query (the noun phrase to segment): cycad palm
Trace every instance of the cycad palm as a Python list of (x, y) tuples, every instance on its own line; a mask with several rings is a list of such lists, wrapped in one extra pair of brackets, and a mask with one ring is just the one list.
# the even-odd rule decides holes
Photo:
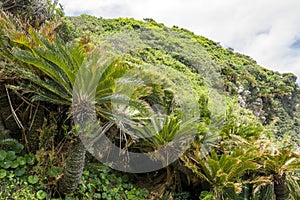
[[(268, 175), (273, 175), (274, 192), (277, 200), (281, 200), (291, 198), (298, 194), (292, 191), (289, 192), (288, 185), (294, 182), (294, 174), (300, 170), (300, 155), (298, 154), (289, 147), (287, 148), (279, 148), (275, 146), (269, 141), (263, 141), (259, 142), (262, 155), (258, 161), (263, 167), (263, 171)], [(299, 190), (299, 185), (295, 185)]]
[(242, 183), (238, 180), (249, 170), (255, 170), (259, 168), (258, 164), (252, 161), (255, 156), (255, 154), (250, 150), (241, 149), (237, 148), (230, 153), (226, 153), (219, 155), (213, 150), (211, 150), (209, 155), (205, 157), (196, 149), (194, 153), (190, 153), (184, 160), (186, 165), (196, 174), (202, 179), (210, 184), (211, 188), (214, 198), (220, 199), (233, 198), (233, 199), (237, 197), (236, 194), (242, 192)]
[[(193, 118), (185, 121), (179, 116), (174, 114), (166, 115), (161, 114), (161, 115), (152, 116), (149, 120), (144, 126), (140, 127), (138, 126), (132, 127), (131, 132), (133, 136), (139, 138), (131, 148), (139, 151), (143, 153), (147, 153), (153, 160), (161, 162), (161, 166), (166, 168), (167, 173), (166, 182), (161, 186), (157, 189), (159, 198), (162, 198), (163, 194), (166, 194), (166, 190), (169, 190), (172, 185), (174, 191), (177, 185), (174, 181), (174, 173), (172, 173), (172, 168), (171, 164), (175, 161), (189, 148), (191, 143), (198, 131), (198, 124), (197, 120)], [(178, 188), (179, 190), (182, 188)]]
[[(1, 55), (5, 60), (6, 70), (10, 71), (19, 75), (22, 79), (19, 85), (10, 87), (12, 88), (34, 93), (33, 100), (40, 100), (62, 105), (72, 106), (72, 110), (80, 126), (83, 121), (95, 120), (96, 112), (92, 109), (94, 104), (98, 105), (95, 111), (103, 117), (112, 118), (108, 109), (117, 79), (126, 71), (126, 67), (120, 62), (116, 61), (112, 62), (111, 57), (100, 50), (96, 50), (91, 53), (86, 51), (77, 43), (66, 44), (52, 35), (51, 27), (42, 27), (40, 31), (32, 29), (25, 31), (20, 28), (20, 24), (13, 23), (3, 12), (0, 16), (1, 23), (1, 40), (0, 46), (1, 50)], [(71, 145), (68, 159), (67, 160), (65, 173), (58, 183), (59, 191), (64, 194), (68, 194), (75, 190), (80, 179), (84, 164), (86, 151), (84, 146), (78, 138), (75, 138)], [(24, 84), (23, 79), (29, 80), (30, 84)], [(119, 97), (114, 97), (115, 101)]]

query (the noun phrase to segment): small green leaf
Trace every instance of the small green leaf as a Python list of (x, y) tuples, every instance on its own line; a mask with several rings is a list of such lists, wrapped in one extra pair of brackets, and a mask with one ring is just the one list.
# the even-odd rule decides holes
[(12, 161), (11, 166), (11, 168), (17, 168), (19, 166), (19, 162), (17, 160), (13, 160), (15, 161)]
[(25, 170), (24, 168), (19, 168), (14, 171), (14, 172), (16, 176), (20, 176), (24, 175), (26, 171)]
[(49, 175), (53, 177), (57, 177), (59, 175), (60, 171), (61, 170), (57, 167), (51, 167), (49, 171)]
[(30, 175), (28, 178), (28, 182), (32, 184), (36, 184), (39, 180), (38, 176), (36, 175)]
[(7, 152), (3, 150), (0, 150), (0, 161), (2, 161), (6, 158), (7, 154)]
[(7, 169), (11, 167), (12, 161), (8, 160), (6, 161), (5, 161), (0, 164), (2, 168)]
[(94, 193), (94, 198), (99, 199), (101, 199), (101, 194), (99, 193)]
[(10, 180), (11, 179), (16, 176), (15, 175), (14, 173), (10, 173), (7, 171), (8, 172), (7, 176)]
[(17, 160), (20, 166), (21, 165), (25, 165), (26, 163), (26, 159), (23, 157), (18, 157)]
[(19, 143), (15, 143), (12, 147), (12, 150), (16, 152), (16, 153), (20, 153), (24, 148), (24, 146), (23, 145)]
[(27, 164), (32, 165), (35, 163), (35, 158), (33, 154), (26, 154), (25, 156), (26, 162)]
[(103, 186), (103, 191), (107, 192), (106, 191), (108, 190), (106, 186)]
[(102, 194), (102, 198), (105, 199), (107, 198), (107, 193), (105, 192), (103, 193)]
[(12, 161), (16, 159), (16, 156), (14, 151), (7, 151), (6, 159)]
[(0, 169), (0, 179), (5, 178), (7, 174), (6, 170), (4, 169)]
[(40, 189), (37, 193), (37, 198), (43, 200), (41, 199), (45, 199), (47, 197), (47, 193), (45, 191), (41, 190)]

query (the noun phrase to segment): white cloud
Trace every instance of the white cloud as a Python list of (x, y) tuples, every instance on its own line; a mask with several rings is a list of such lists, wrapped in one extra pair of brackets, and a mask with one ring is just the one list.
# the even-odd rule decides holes
[(126, 4), (125, 1), (111, 0), (88, 0), (84, 1), (80, 0), (60, 0), (59, 2), (62, 4), (67, 15), (76, 15), (84, 13), (91, 14), (96, 16), (111, 17), (116, 17), (129, 15), (128, 11), (129, 9)]
[(300, 28), (300, 0), (294, 0), (277, 1), (271, 0), (254, 0), (250, 1), (234, 0), (128, 0), (88, 0), (84, 1), (78, 0), (59, 0), (64, 5), (67, 16), (82, 13), (87, 13), (108, 18), (117, 17), (133, 17), (138, 19), (147, 18), (152, 18), (169, 26), (175, 25), (189, 29), (197, 34), (201, 35), (221, 43), (222, 45), (231, 47), (238, 51), (249, 55), (256, 60), (260, 64), (270, 69), (277, 70), (283, 72), (294, 72), (300, 79), (300, 48), (290, 48), (297, 38), (299, 40)]

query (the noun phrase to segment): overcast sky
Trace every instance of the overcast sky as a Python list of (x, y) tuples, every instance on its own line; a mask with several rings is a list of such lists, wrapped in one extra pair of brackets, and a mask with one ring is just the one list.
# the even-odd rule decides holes
[(294, 72), (298, 77), (298, 83), (300, 78), (300, 0), (253, 0), (249, 1), (243, 0), (59, 0), (64, 7), (66, 15), (79, 15), (83, 13), (105, 18), (126, 17), (132, 17), (138, 19), (151, 18), (170, 27), (174, 25), (191, 30), (195, 33), (221, 43), (222, 46), (232, 48), (236, 51), (249, 55), (261, 65), (267, 68), (282, 72)]

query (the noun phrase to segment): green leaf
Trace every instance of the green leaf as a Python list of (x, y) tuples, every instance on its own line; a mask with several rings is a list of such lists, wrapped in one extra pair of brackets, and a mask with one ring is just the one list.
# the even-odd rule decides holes
[(15, 143), (12, 147), (12, 150), (16, 152), (16, 153), (20, 153), (24, 148), (24, 146), (23, 145), (19, 143)]
[(7, 151), (6, 159), (12, 161), (16, 159), (16, 156), (14, 151)]
[(94, 193), (94, 198), (99, 199), (101, 199), (101, 194), (99, 193)]
[(60, 171), (61, 170), (57, 167), (52, 167), (51, 169), (50, 167), (49, 174), (49, 175), (53, 177), (57, 177), (59, 175)]
[(0, 179), (2, 179), (6, 177), (7, 173), (5, 169), (0, 169)]
[(7, 169), (11, 167), (12, 161), (8, 160), (6, 161), (5, 161), (0, 164), (2, 168)]
[(32, 165), (35, 163), (35, 158), (33, 154), (26, 154), (25, 156), (26, 162), (27, 164)]
[(215, 197), (213, 193), (211, 192), (206, 191), (202, 191), (200, 195), (200, 199), (205, 200), (210, 200), (214, 198)]
[(12, 161), (11, 166), (11, 168), (17, 168), (19, 166), (19, 162), (17, 160), (13, 160), (15, 161)]
[(102, 194), (102, 198), (105, 199), (107, 198), (107, 193), (105, 192), (103, 193)]
[(14, 172), (16, 176), (20, 176), (24, 175), (26, 171), (25, 170), (24, 168), (17, 168)]
[(28, 178), (28, 182), (32, 184), (36, 184), (39, 180), (39, 177), (36, 175), (30, 175)]
[(17, 160), (20, 166), (21, 165), (25, 165), (26, 163), (26, 159), (23, 157), (18, 157)]
[(45, 199), (47, 197), (47, 193), (45, 191), (41, 190), (40, 189), (37, 193), (37, 198), (40, 199)]
[(7, 154), (7, 152), (3, 150), (0, 150), (0, 161), (2, 161), (6, 158)]

